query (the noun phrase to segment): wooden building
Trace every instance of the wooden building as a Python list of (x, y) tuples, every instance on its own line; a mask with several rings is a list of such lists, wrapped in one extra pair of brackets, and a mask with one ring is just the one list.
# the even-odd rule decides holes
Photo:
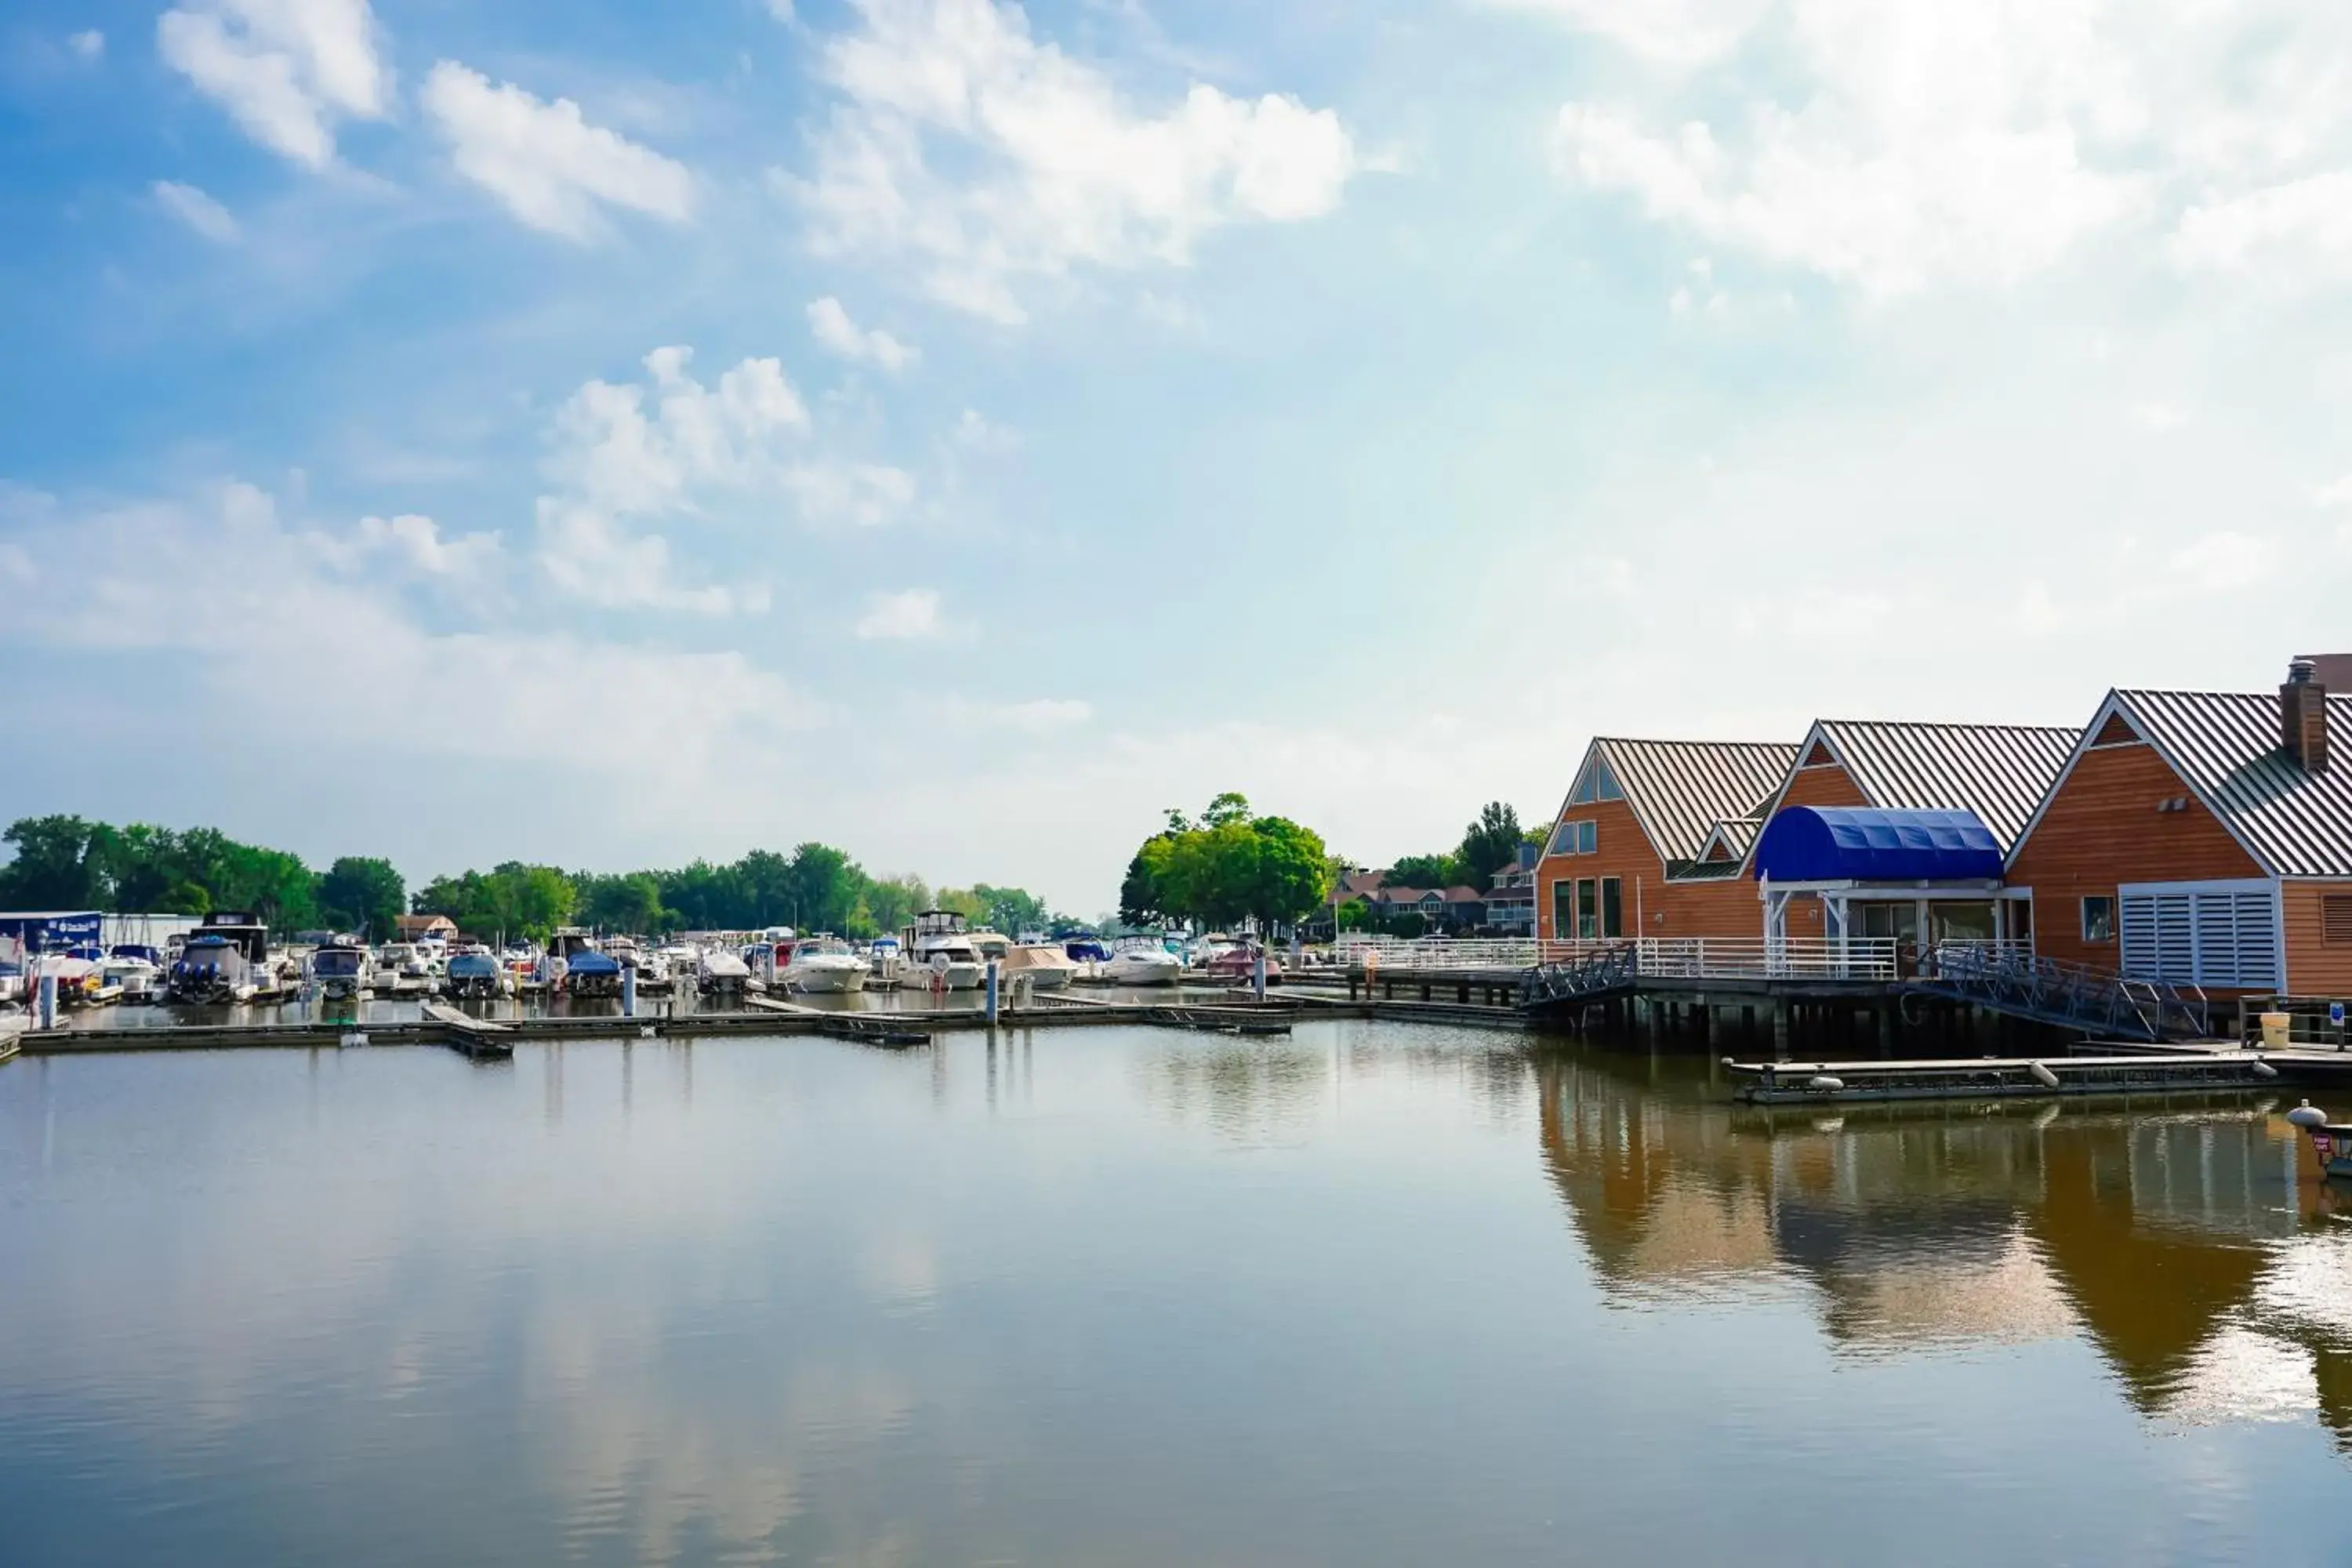
[(2113, 690), (2104, 700), (2006, 858), (2007, 882), (2031, 890), (2034, 942), (2040, 954), (2140, 978), (2160, 978), (2225, 994), (2260, 992), (2352, 995), (2352, 694), (2330, 695), (2309, 660), (2298, 660), (2277, 694)]
[[(1791, 807), (1895, 812), (1963, 812), (1971, 815), (2003, 854), (2013, 844), (2064, 765), (2081, 731), (2072, 728), (1960, 723), (1820, 720), (1811, 725), (1789, 772), (1761, 813), (1765, 821)], [(1949, 940), (2026, 940), (2031, 903), (2001, 888), (1997, 876), (1979, 885), (1893, 884), (1850, 879), (1780, 889), (1762, 920), (1772, 935), (1797, 938), (1837, 936), (1832, 909), (1847, 912), (1845, 936), (1889, 938), (1916, 947)], [(1720, 851), (1743, 838), (1743, 875), (1754, 877), (1757, 832), (1749, 824), (1727, 824)]]
[(1758, 889), (1740, 877), (1742, 858), (1720, 847), (1748, 831), (1797, 755), (1796, 746), (1774, 742), (1678, 742), (1599, 738), (1591, 742), (1535, 868), (1537, 936), (1556, 942), (1640, 936), (1759, 936), (1761, 929)]

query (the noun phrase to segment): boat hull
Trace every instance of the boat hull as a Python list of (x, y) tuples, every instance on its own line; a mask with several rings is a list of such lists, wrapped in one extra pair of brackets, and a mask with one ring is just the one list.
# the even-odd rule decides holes
[(788, 989), (801, 994), (842, 994), (862, 991), (867, 979), (866, 968), (857, 965), (787, 966), (781, 978)]

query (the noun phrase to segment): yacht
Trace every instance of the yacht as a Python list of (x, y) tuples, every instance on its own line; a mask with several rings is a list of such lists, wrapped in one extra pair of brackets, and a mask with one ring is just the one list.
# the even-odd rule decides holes
[(831, 937), (813, 937), (797, 942), (779, 976), (786, 989), (808, 994), (862, 991), (868, 974), (868, 964), (851, 951), (846, 943)]
[(355, 941), (336, 940), (313, 952), (309, 962), (310, 978), (323, 1001), (357, 1001), (368, 995), (371, 989), (371, 962), (367, 951)]
[(223, 933), (198, 931), (184, 943), (166, 976), (165, 992), (168, 1001), (190, 1004), (250, 1002), (258, 988), (256, 963), (237, 941)]
[(1116, 984), (1126, 986), (1175, 985), (1181, 973), (1184, 963), (1177, 955), (1155, 942), (1124, 948), (1113, 953), (1102, 971), (1104, 977)]
[(901, 942), (910, 956), (898, 982), (902, 989), (969, 990), (980, 985), (984, 971), (983, 961), (969, 932), (965, 917), (952, 911), (935, 910), (919, 912), (912, 924), (901, 931)]
[(869, 943), (866, 956), (870, 980), (886, 986), (896, 985), (905, 964), (905, 954), (898, 937), (878, 936)]

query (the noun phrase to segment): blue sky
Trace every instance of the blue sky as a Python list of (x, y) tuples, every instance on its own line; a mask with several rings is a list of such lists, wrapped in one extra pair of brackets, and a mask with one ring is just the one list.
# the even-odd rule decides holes
[(10, 745), (0, 816), (54, 810), (218, 826), (310, 854), (388, 853), (415, 878), (509, 854), (605, 868), (826, 837), (877, 870), (1024, 883), (1094, 911), (1160, 809), (1237, 787), (1367, 861), (1447, 843), (1486, 798), (1548, 814), (1591, 732), (1794, 738), (1813, 715), (2074, 721), (2112, 684), (2270, 685), (2290, 654), (2352, 643), (2352, 445), (2340, 413), (2352, 371), (2352, 20), (2312, 5), (2126, 0), (1494, 0), (1340, 6), (892, 0), (471, 6), (425, 0), (184, 0), (179, 7), (33, 4), (0, 22), (0, 299), (13, 372), (0, 386), (0, 708)]

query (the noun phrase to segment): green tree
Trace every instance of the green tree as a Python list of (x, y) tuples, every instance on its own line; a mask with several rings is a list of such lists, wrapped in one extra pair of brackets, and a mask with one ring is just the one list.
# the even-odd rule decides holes
[[(1191, 829), (1172, 827), (1146, 840), (1134, 856), (1123, 879), (1119, 894), (1118, 921), (1130, 926), (1150, 926), (1179, 918), (1173, 911), (1174, 900), (1166, 878), (1175, 842)], [(1181, 821), (1181, 814), (1171, 812), (1171, 822)]]
[(1442, 889), (1460, 883), (1464, 879), (1465, 870), (1451, 854), (1412, 855), (1401, 858), (1389, 869), (1388, 881), (1416, 889)]
[(666, 930), (670, 923), (670, 914), (661, 904), (659, 881), (651, 872), (638, 872), (612, 875), (575, 874), (572, 880), (579, 895), (578, 910), (581, 921), (599, 929), (645, 936)]
[(1014, 936), (1024, 931), (1044, 931), (1057, 920), (1044, 900), (1019, 888), (976, 884), (971, 891), (983, 903), (987, 922), (997, 930)]
[(1495, 874), (1513, 862), (1520, 847), (1527, 841), (1528, 835), (1510, 804), (1492, 801), (1481, 808), (1478, 818), (1468, 826), (1455, 855), (1464, 879), (1481, 891), (1488, 888)]
[(1229, 824), (1246, 822), (1251, 817), (1248, 799), (1240, 793), (1227, 791), (1214, 796), (1202, 815), (1201, 826), (1211, 830)]
[(864, 892), (867, 917), (875, 931), (894, 933), (910, 923), (915, 914), (931, 906), (932, 891), (921, 878), (908, 873), (870, 881)]
[(849, 922), (866, 890), (866, 879), (863, 872), (843, 850), (811, 840), (796, 847), (790, 867), (793, 923), (802, 930), (840, 932)]
[(101, 837), (103, 826), (75, 816), (58, 815), (16, 820), (0, 838), (14, 848), (14, 858), (0, 872), (0, 905), (18, 909), (65, 910), (99, 909), (110, 902), (112, 889), (107, 878)]
[(404, 879), (387, 859), (345, 856), (337, 859), (318, 881), (318, 903), (320, 914), (334, 929), (359, 932), (373, 941), (388, 940), (396, 930), (396, 919), (407, 908)]

